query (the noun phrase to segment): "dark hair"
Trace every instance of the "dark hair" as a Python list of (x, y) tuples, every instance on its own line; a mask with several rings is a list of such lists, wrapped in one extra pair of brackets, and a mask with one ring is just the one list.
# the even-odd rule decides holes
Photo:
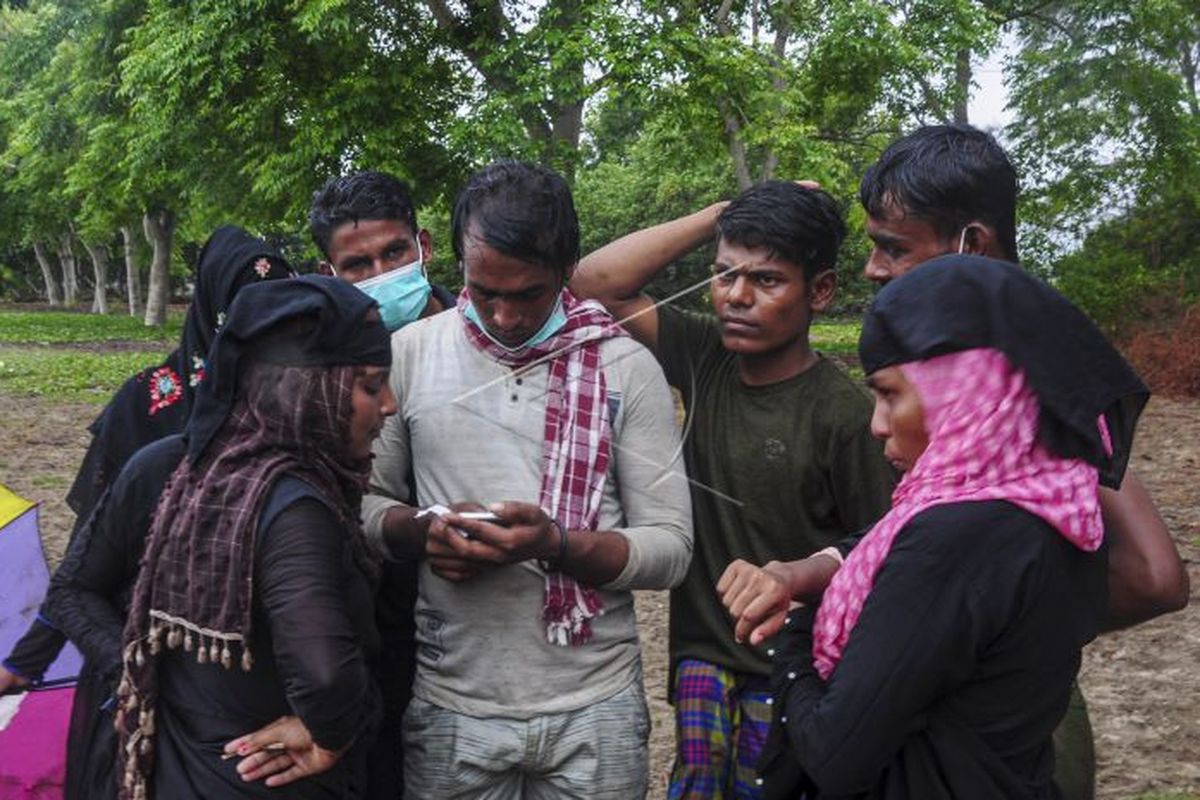
[(718, 239), (751, 248), (765, 248), (773, 257), (782, 259), (800, 268), (808, 280), (818, 273), (835, 267), (837, 254), (846, 234), (846, 227), (836, 201), (824, 191), (804, 188), (793, 182), (772, 180), (759, 183), (742, 192), (720, 214), (717, 221)]
[(408, 224), (415, 235), (418, 231), (415, 210), (407, 184), (391, 175), (376, 171), (367, 171), (331, 178), (314, 194), (309, 214), (309, 227), (315, 242), (325, 257), (329, 257), (329, 244), (336, 229), (347, 223), (356, 223), (362, 220), (396, 220)]
[(896, 209), (928, 221), (941, 236), (950, 237), (974, 219), (994, 227), (1005, 259), (1016, 262), (1016, 200), (1018, 188), (1016, 172), (1006, 153), (991, 135), (966, 124), (926, 126), (892, 143), (865, 173), (860, 186), (860, 200), (869, 215), (882, 219)]
[(473, 174), (456, 199), (452, 219), (452, 238), (455, 257), (462, 263), (464, 251), (464, 240), (468, 227), (473, 225), (484, 242), (506, 256), (550, 267), (565, 273), (580, 258), (580, 237), (578, 220), (569, 187), (560, 175), (543, 166), (502, 159)]

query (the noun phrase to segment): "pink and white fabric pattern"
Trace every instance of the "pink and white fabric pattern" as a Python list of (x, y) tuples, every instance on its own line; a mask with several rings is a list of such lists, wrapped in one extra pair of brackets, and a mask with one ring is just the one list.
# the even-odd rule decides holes
[[(538, 504), (565, 530), (595, 530), (611, 456), (612, 421), (609, 417), (606, 383), (598, 346), (603, 339), (626, 335), (597, 301), (580, 301), (564, 289), (562, 301), (567, 323), (548, 341), (515, 351), (500, 347), (463, 314), (463, 327), (473, 345), (500, 363), (521, 371), (548, 361), (549, 369), (542, 452), (542, 481)], [(548, 642), (560, 646), (584, 644), (591, 636), (590, 620), (604, 611), (597, 591), (560, 572), (547, 572), (543, 612)], [(470, 299), (465, 289), (457, 301), (460, 316)]]
[(1002, 352), (981, 347), (899, 365), (902, 372), (921, 397), (929, 445), (894, 490), (892, 508), (857, 545), (829, 585), (815, 619), (813, 643), (814, 666), (822, 679), (828, 680), (840, 659), (876, 578), (894, 542), (910, 519), (930, 507), (954, 503), (1005, 500), (1043, 519), (1079, 549), (1090, 552), (1101, 546), (1103, 527), (1098, 501), (1098, 470), (1080, 460), (1062, 458), (1048, 451), (1038, 440), (1039, 403), (1020, 369), (1015, 368)]

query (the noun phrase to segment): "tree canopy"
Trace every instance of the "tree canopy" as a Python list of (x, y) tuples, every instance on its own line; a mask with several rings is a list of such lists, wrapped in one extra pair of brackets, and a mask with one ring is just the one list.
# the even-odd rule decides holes
[[(352, 0), (96, 0), (0, 4), (0, 265), (0, 291), (49, 294), (66, 288), (77, 242), (93, 257), (125, 251), (127, 270), (116, 281), (97, 265), (91, 283), (134, 283), (149, 264), (152, 297), (165, 294), (170, 269), (177, 283), (209, 230), (231, 221), (271, 237), (300, 261), (315, 255), (304, 228), (308, 201), (327, 176), (356, 169), (383, 169), (408, 180), (436, 239), (445, 240), (449, 203), (470, 170), (501, 156), (552, 164), (573, 182), (588, 247), (699, 207), (766, 177), (813, 178), (846, 202), (853, 232), (842, 267), (844, 301), (862, 300), (868, 292), (857, 277), (862, 259), (861, 214), (852, 202), (862, 170), (894, 136), (924, 123), (967, 120), (973, 68), (1005, 39), (1014, 43), (1006, 69), (1014, 121), (1002, 134), (1024, 173), (1022, 248), (1028, 259), (1088, 302), (1095, 315), (1112, 314), (1114, 293), (1096, 284), (1122, 274), (1121, 291), (1166, 286), (1196, 296), (1199, 10), (1186, 0), (1069, 1), (1020, 0), (645, 0), (616, 4), (594, 0), (427, 0), (417, 3)], [(665, 275), (666, 284), (692, 283), (701, 254)], [(453, 282), (452, 266), (443, 259), (433, 267)]]

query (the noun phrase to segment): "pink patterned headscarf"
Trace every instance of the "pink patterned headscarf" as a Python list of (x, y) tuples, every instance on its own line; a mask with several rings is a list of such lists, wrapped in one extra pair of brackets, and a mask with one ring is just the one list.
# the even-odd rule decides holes
[(1098, 471), (1083, 461), (1055, 456), (1038, 441), (1039, 404), (1022, 371), (1014, 367), (1005, 355), (994, 349), (972, 349), (899, 365), (907, 380), (915, 386), (921, 398), (929, 444), (894, 490), (892, 507), (852, 551), (826, 591), (814, 623), (814, 667), (826, 681), (838, 663), (877, 576), (895, 540), (910, 519), (930, 507), (953, 503), (1006, 500), (1042, 518), (1082, 551), (1095, 551), (1102, 542), (1103, 526), (1098, 503)]

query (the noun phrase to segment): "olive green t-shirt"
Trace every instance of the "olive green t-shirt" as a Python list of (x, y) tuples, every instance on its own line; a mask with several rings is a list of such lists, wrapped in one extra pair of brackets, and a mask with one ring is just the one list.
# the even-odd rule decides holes
[(873, 523), (888, 509), (896, 475), (869, 430), (872, 405), (866, 392), (824, 356), (802, 374), (768, 386), (745, 386), (738, 376), (736, 356), (723, 348), (717, 321), (712, 316), (659, 307), (658, 357), (670, 384), (681, 392), (686, 411), (684, 453), (690, 479), (695, 538), (692, 562), (683, 583), (671, 592), (670, 649), (672, 669), (683, 658), (697, 658), (737, 672), (769, 675), (766, 645), (753, 649), (734, 641), (731, 621), (716, 592), (716, 584), (730, 562), (741, 557), (755, 564), (804, 558)]

